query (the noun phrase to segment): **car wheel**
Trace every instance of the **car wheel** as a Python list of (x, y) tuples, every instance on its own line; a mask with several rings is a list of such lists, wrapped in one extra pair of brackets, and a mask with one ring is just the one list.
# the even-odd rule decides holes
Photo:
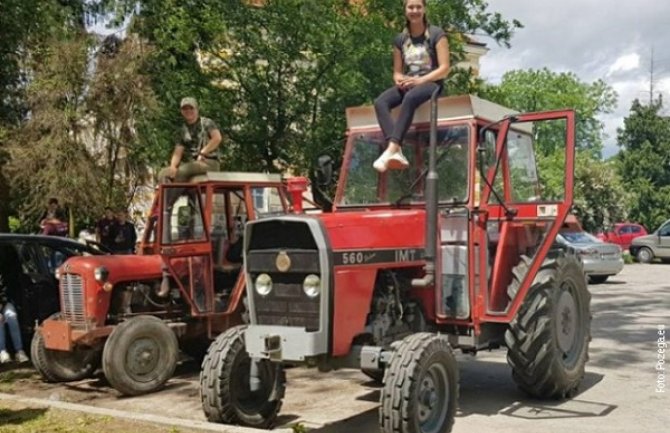
[(588, 280), (590, 284), (601, 284), (606, 282), (609, 277), (609, 275), (592, 275), (588, 277)]
[(636, 258), (638, 262), (643, 263), (651, 263), (654, 257), (654, 255), (651, 249), (644, 247), (637, 251)]

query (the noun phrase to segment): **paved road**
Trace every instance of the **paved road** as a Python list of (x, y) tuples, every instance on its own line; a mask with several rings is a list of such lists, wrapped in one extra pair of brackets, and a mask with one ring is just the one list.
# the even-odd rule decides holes
[[(513, 384), (503, 351), (480, 353), (475, 357), (460, 355), (460, 406), (453, 432), (537, 433), (660, 432), (670, 430), (670, 389), (665, 393), (656, 393), (657, 333), (662, 324), (670, 334), (670, 265), (636, 265), (627, 265), (621, 274), (605, 284), (591, 286), (593, 314), (591, 356), (582, 390), (573, 400), (557, 403), (528, 400)], [(286, 425), (301, 422), (315, 433), (377, 433), (377, 405), (379, 390), (357, 371), (345, 371), (323, 375), (310, 370), (294, 369), (288, 373), (289, 383), (285, 402), (279, 421)], [(17, 392), (25, 396), (46, 398), (88, 404), (101, 407), (197, 420), (203, 420), (198, 394), (197, 368), (185, 365), (164, 391), (149, 396), (121, 399), (100, 378), (65, 386), (26, 382)]]

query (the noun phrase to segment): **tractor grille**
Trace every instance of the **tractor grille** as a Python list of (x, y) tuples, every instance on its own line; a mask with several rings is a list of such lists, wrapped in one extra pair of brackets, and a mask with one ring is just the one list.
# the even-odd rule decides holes
[(308, 298), (303, 292), (302, 283), (298, 284), (282, 283), (274, 283), (272, 292), (268, 295), (264, 297), (255, 294), (255, 304), (257, 323), (261, 325), (269, 325), (303, 327), (310, 332), (319, 330), (319, 319), (320, 295), (314, 299)]
[(84, 296), (84, 290), (82, 278), (80, 275), (66, 273), (61, 275), (60, 279), (61, 309), (63, 318), (73, 325), (86, 325), (85, 317)]
[[(261, 325), (300, 327), (312, 332), (319, 331), (321, 304), (327, 288), (327, 281), (322, 281), (321, 294), (311, 299), (303, 292), (303, 283), (306, 277), (311, 274), (321, 277), (320, 266), (320, 254), (307, 223), (277, 219), (253, 223), (246, 259), (248, 275), (250, 279), (249, 292), (253, 297), (256, 324)], [(268, 295), (262, 296), (255, 291), (254, 282), (261, 273), (269, 274), (273, 282), (272, 289)], [(288, 257), (290, 265), (282, 271), (278, 267), (278, 256)]]

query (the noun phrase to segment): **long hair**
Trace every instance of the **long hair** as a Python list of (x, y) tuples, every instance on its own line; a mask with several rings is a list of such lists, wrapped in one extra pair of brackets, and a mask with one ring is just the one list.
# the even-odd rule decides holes
[[(429, 25), (428, 22), (426, 12), (426, 8), (427, 2), (426, 0), (422, 0), (422, 3), (424, 7), (424, 12), (423, 21), (426, 31), (427, 31)], [(405, 23), (405, 27), (408, 33), (410, 33), (410, 23), (408, 19), (406, 17)], [(409, 0), (403, 0), (403, 14), (406, 14), (405, 9), (406, 11), (407, 4)]]

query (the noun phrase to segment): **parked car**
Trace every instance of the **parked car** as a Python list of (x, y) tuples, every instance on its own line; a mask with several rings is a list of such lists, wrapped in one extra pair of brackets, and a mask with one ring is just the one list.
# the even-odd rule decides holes
[(656, 231), (649, 235), (639, 237), (633, 240), (629, 249), (631, 255), (640, 263), (649, 263), (655, 258), (659, 258), (664, 262), (670, 262), (670, 220), (666, 220)]
[(67, 238), (51, 236), (34, 235), (0, 234), (0, 268), (9, 286), (9, 296), (16, 305), (24, 345), (28, 346), (34, 333), (35, 323), (39, 323), (54, 313), (60, 311), (60, 306), (58, 282), (55, 276), (56, 269), (69, 258), (74, 256), (97, 255), (106, 254), (103, 249), (93, 243), (85, 244)]
[(607, 242), (619, 245), (623, 250), (627, 250), (630, 247), (632, 240), (638, 237), (648, 235), (647, 231), (644, 226), (636, 223), (630, 223), (617, 223), (608, 231), (598, 233), (596, 237), (604, 242)]
[(570, 246), (576, 250), (583, 263), (585, 272), (590, 284), (599, 284), (603, 283), (611, 276), (618, 274), (623, 269), (624, 263), (622, 255), (622, 250), (618, 245), (601, 241), (594, 236), (583, 231), (562, 230), (557, 238), (557, 242)]

